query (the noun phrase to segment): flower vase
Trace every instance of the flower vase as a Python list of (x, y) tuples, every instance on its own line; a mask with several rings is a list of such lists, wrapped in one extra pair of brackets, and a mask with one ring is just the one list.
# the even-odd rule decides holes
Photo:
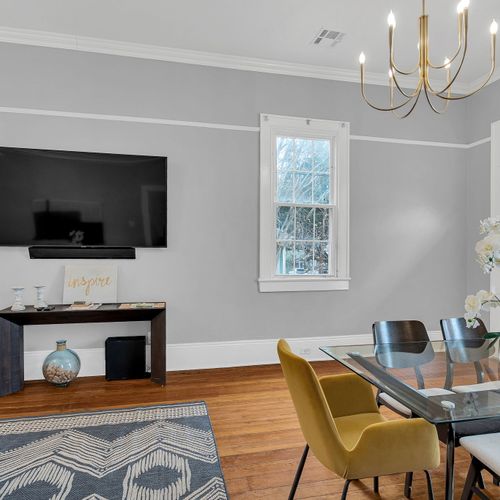
[(80, 359), (76, 353), (66, 347), (66, 340), (60, 340), (56, 342), (57, 346), (56, 350), (49, 354), (45, 360), (42, 369), (44, 377), (48, 382), (61, 387), (67, 386), (70, 382), (76, 378), (80, 370), (81, 363)]

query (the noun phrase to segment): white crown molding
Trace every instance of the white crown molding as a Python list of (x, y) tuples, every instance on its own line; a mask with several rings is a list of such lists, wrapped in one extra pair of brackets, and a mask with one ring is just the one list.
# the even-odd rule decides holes
[[(477, 89), (484, 83), (485, 77), (484, 75), (480, 77), (471, 82), (468, 86), (468, 93), (473, 91)], [(500, 80), (500, 69), (497, 69), (492, 76), (488, 84), (489, 85), (499, 80)]]
[[(5, 27), (0, 27), (0, 42), (71, 50), (112, 55), (164, 61), (257, 72), (359, 83), (360, 77), (358, 70), (350, 70), (325, 66), (286, 62), (267, 59), (238, 56), (216, 53), (175, 48), (121, 41), (51, 32)], [(387, 74), (366, 72), (365, 79), (367, 84), (387, 86), (388, 82)], [(418, 81), (413, 78), (400, 79), (403, 87), (414, 88)], [(458, 83), (454, 87), (454, 91), (459, 94), (465, 94), (471, 86)]]

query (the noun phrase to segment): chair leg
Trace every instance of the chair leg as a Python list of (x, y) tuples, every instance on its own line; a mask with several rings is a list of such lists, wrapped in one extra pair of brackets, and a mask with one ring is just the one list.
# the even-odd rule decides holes
[(307, 458), (310, 445), (306, 444), (296, 472), (292, 486), (289, 495), (288, 500), (293, 500), (299, 483), (304, 466)]
[(377, 476), (376, 475), (373, 479), (373, 489), (375, 494), (378, 494), (379, 492), (379, 477)]
[(485, 489), (485, 486), (484, 481), (482, 476), (481, 471), (479, 471), (477, 477), (477, 483), (479, 488), (481, 489)]
[(342, 493), (341, 500), (346, 500), (347, 496), (348, 489), (351, 482), (351, 480), (346, 480), (344, 484), (344, 485)]
[(473, 489), (476, 483), (479, 470), (476, 464), (474, 458), (471, 462), (467, 475), (462, 494), (461, 500), (471, 500), (473, 495)]
[(427, 484), (428, 494), (428, 499), (430, 500), (434, 500), (434, 495), (432, 481), (430, 473), (427, 470), (423, 471), (425, 472)]
[(413, 472), (407, 472), (405, 478), (404, 495), (407, 499), (411, 498), (411, 493), (413, 477)]

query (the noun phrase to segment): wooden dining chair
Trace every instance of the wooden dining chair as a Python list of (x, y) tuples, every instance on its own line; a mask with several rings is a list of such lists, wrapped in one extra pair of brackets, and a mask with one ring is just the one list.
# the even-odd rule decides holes
[(278, 353), (283, 371), (295, 408), (306, 444), (288, 499), (293, 500), (310, 449), (324, 466), (345, 479), (341, 500), (346, 500), (349, 484), (355, 479), (374, 478), (374, 490), (378, 494), (378, 476), (425, 470), (429, 499), (433, 499), (432, 482), (428, 471), (437, 467), (440, 461), (439, 444), (435, 427), (422, 419), (386, 420), (380, 413), (370, 384), (354, 373), (323, 377), (318, 379), (310, 364), (304, 359), (292, 353), (287, 342), (283, 339), (278, 342)]
[[(434, 359), (435, 354), (426, 329), (422, 322), (414, 320), (397, 320), (393, 321), (376, 321), (372, 326), (373, 337), (375, 346), (382, 344), (389, 344), (394, 346), (393, 352), (385, 346), (383, 350), (383, 356), (376, 356), (378, 364), (387, 369), (401, 369), (410, 368), (414, 370), (418, 390), (424, 395), (429, 396), (451, 394), (451, 391), (441, 388), (426, 388), (424, 378), (420, 367)], [(391, 396), (383, 392), (378, 392), (377, 401), (404, 417), (411, 417), (411, 410), (405, 406)], [(402, 354), (415, 354), (419, 356), (406, 356)]]
[(490, 498), (480, 489), (485, 486), (481, 486), (481, 470), (487, 470), (495, 479), (495, 484), (498, 485), (500, 478), (500, 433), (483, 435), (469, 436), (460, 439), (460, 443), (463, 448), (470, 453), (472, 458), (466, 479), (462, 495), (460, 500), (471, 500), (474, 493), (481, 499), (486, 500)]
[[(474, 328), (467, 327), (465, 319), (462, 317), (440, 319), (441, 330), (444, 340), (451, 342), (446, 350), (447, 356), (447, 374), (444, 388), (451, 389), (455, 392), (467, 392), (485, 390), (495, 390), (500, 389), (500, 381), (496, 380), (485, 382), (484, 371), (489, 371), (488, 367), (483, 366), (482, 361), (488, 359), (491, 353), (489, 347), (491, 341), (483, 339), (488, 331), (482, 320), (478, 318), (478, 325)], [(472, 385), (465, 385), (453, 386), (454, 370), (456, 364), (472, 364), (475, 369), (477, 383)], [(496, 378), (492, 374), (490, 378)], [(470, 345), (466, 342), (470, 341)]]
[[(484, 372), (490, 373), (490, 378), (496, 378), (490, 371), (488, 367), (483, 365), (482, 361), (490, 357), (491, 353), (489, 348), (490, 340), (484, 340), (484, 336), (488, 331), (482, 320), (478, 318), (478, 326), (474, 328), (467, 327), (465, 319), (461, 317), (440, 319), (441, 330), (444, 340), (451, 342), (446, 348), (447, 372), (445, 386), (458, 393), (464, 393), (500, 389), (500, 380), (484, 381)], [(459, 446), (470, 437), (482, 436), (486, 435), (490, 436), (500, 432), (500, 418), (487, 419), (467, 422), (459, 422), (454, 425), (455, 435), (455, 446)], [(476, 384), (458, 385), (453, 385), (454, 375), (454, 368), (456, 364), (473, 364), (476, 374)], [(481, 469), (478, 469), (476, 480), (480, 488), (485, 488), (481, 474)], [(493, 481), (496, 486), (500, 485), (498, 476), (493, 475)]]

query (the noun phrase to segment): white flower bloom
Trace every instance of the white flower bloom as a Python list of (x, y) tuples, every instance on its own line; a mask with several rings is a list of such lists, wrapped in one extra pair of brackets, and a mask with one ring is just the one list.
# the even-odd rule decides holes
[(470, 312), (468, 312), (464, 314), (464, 319), (466, 320), (466, 324), (468, 328), (473, 328), (477, 327), (479, 323), (478, 323), (477, 319), (478, 317), (479, 316), (474, 313)]
[(481, 221), (480, 222), (480, 232), (481, 234), (494, 232), (499, 233), (500, 233), (500, 217), (490, 217)]
[(492, 292), (484, 290), (481, 290), (475, 294), (478, 300), (482, 303), (484, 303), (490, 301), (494, 298), (494, 294)]
[(481, 309), (481, 302), (476, 295), (469, 295), (466, 297), (465, 304), (465, 309), (467, 312), (478, 313)]

